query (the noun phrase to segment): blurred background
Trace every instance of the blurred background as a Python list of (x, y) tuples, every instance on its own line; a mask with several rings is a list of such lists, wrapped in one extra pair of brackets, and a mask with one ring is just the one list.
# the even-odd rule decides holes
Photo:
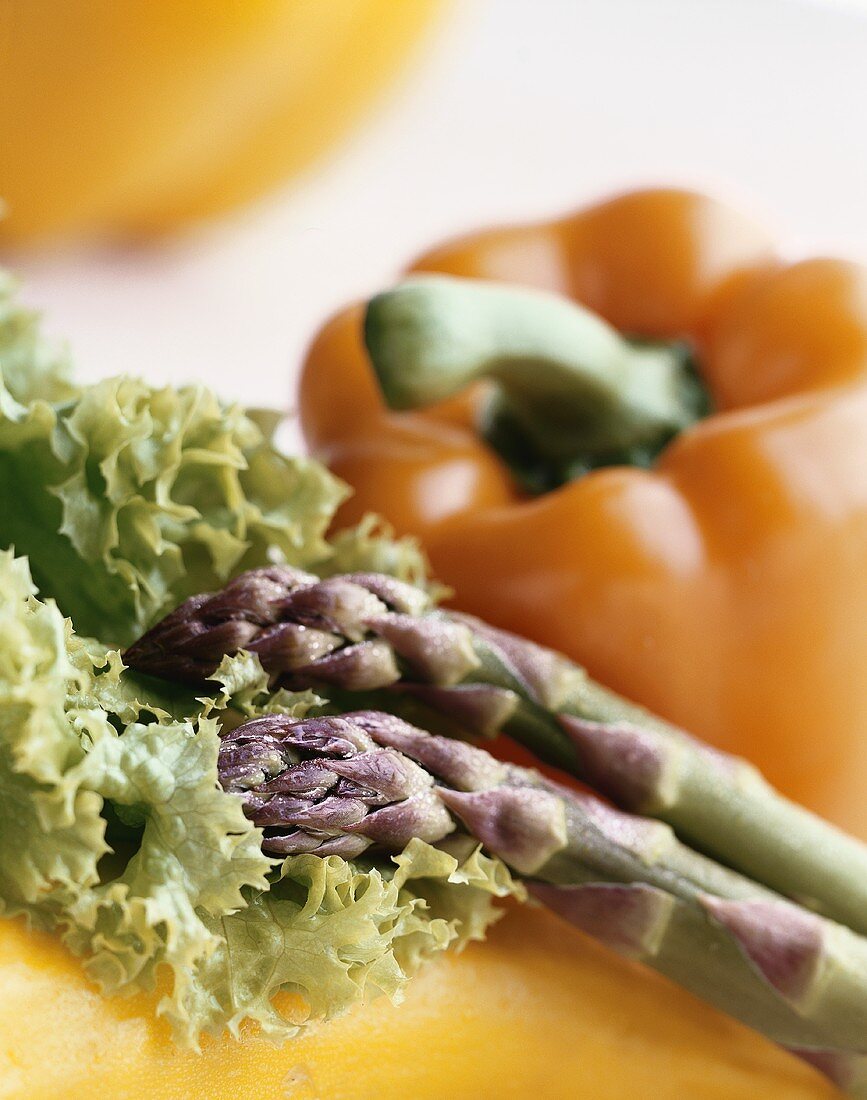
[[(51, 331), (68, 338), (84, 378), (123, 371), (147, 374), (151, 381), (205, 377), (226, 394), (253, 403), (282, 404), (291, 400), (292, 373), (307, 342), (322, 319), (340, 304), (389, 283), (414, 253), (444, 237), (477, 225), (548, 215), (634, 183), (687, 183), (722, 193), (776, 228), (793, 250), (816, 249), (867, 257), (867, 146), (863, 134), (867, 99), (867, 1), (844, 0), (453, 0), (438, 7), (427, 0), (385, 0), (374, 19), (332, 23), (331, 41), (344, 35), (329, 81), (334, 144), (286, 166), (293, 177), (247, 205), (203, 222), (183, 216), (172, 234), (123, 233), (108, 241), (97, 217), (81, 238), (7, 232), (2, 259), (24, 278), (26, 299), (49, 313)], [(72, 94), (55, 73), (25, 126), (32, 104), (6, 103), (31, 146), (51, 141), (51, 93), (61, 102)], [(46, 39), (9, 16), (13, 8), (0, 3), (0, 58), (29, 69)], [(352, 0), (324, 0), (315, 25), (312, 5), (296, 4), (311, 20), (305, 66), (329, 37), (327, 11), (342, 18), (365, 6)], [(114, 50), (110, 42), (68, 42), (62, 27), (51, 49), (72, 54), (81, 80), (89, 64)], [(213, 116), (223, 120), (245, 103), (238, 79)], [(17, 167), (11, 143), (0, 154), (0, 194)], [(285, 139), (270, 135), (270, 150), (302, 140), (289, 126)], [(68, 181), (46, 162), (56, 198)], [(238, 20), (253, 22), (252, 10), (286, 6), (256, 2)], [(35, 0), (28, 11), (57, 10), (58, 5)], [(257, 71), (265, 73), (280, 60), (268, 54)], [(361, 81), (350, 70), (360, 62), (371, 70)], [(129, 14), (141, 4), (102, 6)]]

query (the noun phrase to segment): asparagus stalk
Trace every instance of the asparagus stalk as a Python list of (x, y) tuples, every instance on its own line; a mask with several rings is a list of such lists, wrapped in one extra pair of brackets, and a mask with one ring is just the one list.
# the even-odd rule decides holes
[(712, 1004), (814, 1062), (841, 1085), (864, 1097), (867, 1042), (867, 940), (782, 898), (682, 845), (666, 824), (620, 812), (594, 796), (562, 787), (531, 770), (500, 762), (479, 748), (419, 730), (392, 715), (364, 710), (342, 716), (297, 720), (274, 714), (245, 723), (224, 737), (219, 758), (220, 783), (243, 799), (246, 814), (264, 830), (263, 848), (273, 854), (313, 853), (348, 857), (400, 852), (413, 837), (452, 846), (480, 843), (525, 878), (537, 899), (576, 926), (626, 956), (644, 962)]
[(437, 715), (451, 734), (490, 736), (502, 731), (527, 746), (539, 758), (579, 777), (624, 810), (658, 818), (669, 824), (684, 841), (755, 880), (857, 931), (867, 934), (867, 847), (778, 794), (748, 762), (716, 751), (593, 682), (582, 669), (560, 655), (464, 615), (429, 610), (425, 592), (380, 574), (352, 574), (323, 580), (286, 567), (276, 566), (244, 573), (217, 594), (192, 597), (127, 650), (126, 662), (136, 670), (174, 680), (204, 685), (224, 656), (245, 649), (256, 652), (273, 678), (294, 687), (326, 684), (331, 691), (376, 692), (376, 706), (405, 714), (408, 697)]

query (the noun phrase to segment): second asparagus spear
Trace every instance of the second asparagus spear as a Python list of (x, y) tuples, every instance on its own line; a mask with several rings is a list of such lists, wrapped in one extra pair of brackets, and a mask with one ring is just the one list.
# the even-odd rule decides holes
[(424, 732), (387, 713), (368, 711), (300, 721), (274, 714), (248, 722), (224, 737), (219, 762), (221, 784), (242, 797), (248, 816), (264, 829), (263, 848), (275, 854), (309, 853), (352, 857), (399, 853), (415, 838), (448, 846), (483, 845), (524, 877), (539, 900), (613, 949), (645, 963), (793, 1051), (806, 1056), (854, 1095), (866, 1095), (867, 1007), (867, 940), (795, 905), (679, 844), (668, 825), (617, 811), (596, 798), (552, 783), (533, 770), (504, 764), (476, 747)]
[(502, 731), (528, 746), (538, 757), (583, 779), (624, 809), (656, 817), (670, 824), (683, 840), (754, 879), (862, 933), (867, 933), (867, 847), (778, 794), (748, 762), (719, 753), (591, 681), (583, 670), (560, 655), (465, 616), (430, 610), (425, 592), (381, 574), (355, 574), (324, 579), (278, 565), (241, 574), (220, 592), (192, 597), (127, 650), (126, 660), (133, 669), (169, 679), (204, 685), (226, 654), (254, 650), (273, 679), (300, 687), (322, 684), (346, 692), (378, 692), (376, 706), (402, 711), (408, 694), (441, 716), (457, 734), (490, 736)]

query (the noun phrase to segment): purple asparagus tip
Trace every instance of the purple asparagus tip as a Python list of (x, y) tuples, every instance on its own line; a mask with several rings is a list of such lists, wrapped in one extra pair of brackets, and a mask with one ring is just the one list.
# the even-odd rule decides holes
[(256, 653), (272, 679), (291, 687), (306, 687), (320, 683), (358, 692), (389, 687), (402, 679), (397, 657), (424, 682), (449, 686), (458, 682), (479, 664), (467, 626), (434, 616), (417, 616), (428, 606), (425, 592), (384, 575), (359, 573), (324, 579), (286, 567), (274, 566), (242, 573), (218, 593), (193, 596), (134, 643), (124, 654), (127, 664), (139, 672), (203, 686), (214, 673), (224, 657), (246, 649)]
[(366, 711), (357, 721), (352, 716), (294, 719), (281, 715), (269, 715), (240, 725), (222, 740), (218, 764), (221, 785), (242, 797), (247, 816), (264, 830), (263, 849), (274, 854), (295, 854), (305, 852), (354, 858), (372, 846), (388, 852), (400, 852), (413, 836), (434, 844), (455, 830), (455, 821), (441, 799), (432, 774), (399, 750), (379, 742), (376, 731), (392, 722), (391, 717)]

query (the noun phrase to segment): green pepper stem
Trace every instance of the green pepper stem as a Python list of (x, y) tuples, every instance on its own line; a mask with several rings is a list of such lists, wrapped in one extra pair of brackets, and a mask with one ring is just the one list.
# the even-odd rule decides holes
[(483, 414), (482, 431), (532, 488), (597, 465), (624, 462), (646, 465), (667, 441), (706, 412), (706, 397), (682, 346), (631, 343), (594, 313), (557, 295), (474, 280), (432, 276), (414, 278), (369, 301), (365, 322), (365, 341), (386, 402), (394, 409), (421, 408), (454, 395), (475, 381), (488, 380), (493, 384), (493, 401)]

